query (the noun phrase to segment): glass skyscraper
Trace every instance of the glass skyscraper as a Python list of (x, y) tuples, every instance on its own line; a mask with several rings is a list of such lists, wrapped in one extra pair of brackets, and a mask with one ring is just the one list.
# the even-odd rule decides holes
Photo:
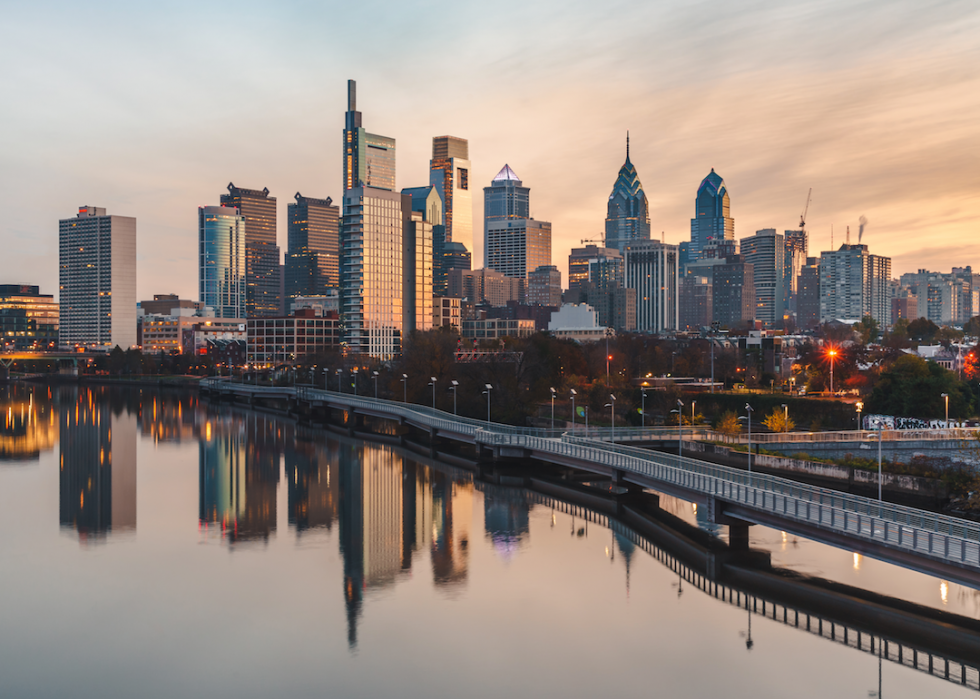
[(280, 249), (277, 243), (277, 220), (276, 197), (269, 197), (269, 189), (255, 190), (236, 187), (232, 182), (228, 184), (228, 194), (221, 195), (220, 202), (222, 206), (237, 208), (246, 224), (244, 241), (246, 286), (247, 290), (246, 313), (247, 317), (262, 316), (273, 316), (281, 314), (280, 283)]
[(624, 252), (633, 241), (650, 239), (649, 205), (636, 170), (629, 158), (629, 137), (627, 136), (626, 160), (619, 172), (607, 205), (607, 217), (605, 223), (605, 246)]
[(244, 318), (246, 311), (246, 295), (245, 221), (236, 208), (216, 206), (198, 208), (199, 234), (199, 287), (200, 299), (203, 304), (214, 309), (216, 318)]
[(396, 156), (396, 148), (395, 139), (369, 133), (362, 127), (362, 115), (356, 108), (356, 82), (348, 79), (348, 110), (345, 117), (344, 140), (344, 159), (343, 174), (344, 190), (365, 186), (390, 190), (395, 190)]
[(445, 231), (444, 242), (458, 241), (465, 244), (472, 242), (472, 197), (469, 185), (470, 162), (468, 156), (468, 140), (449, 136), (433, 137), (432, 158), (430, 162), (430, 184), (435, 187), (442, 202)]
[(288, 248), (285, 265), (286, 312), (290, 310), (289, 303), (298, 296), (325, 296), (328, 289), (339, 289), (339, 207), (333, 205), (331, 198), (317, 199), (303, 196), (297, 192), (294, 204), (288, 204)]
[(691, 244), (689, 248), (688, 261), (699, 259), (704, 248), (710, 244), (717, 244), (726, 240), (734, 240), (734, 220), (730, 215), (730, 199), (724, 180), (712, 169), (708, 176), (701, 182), (696, 195), (696, 215), (691, 221)]

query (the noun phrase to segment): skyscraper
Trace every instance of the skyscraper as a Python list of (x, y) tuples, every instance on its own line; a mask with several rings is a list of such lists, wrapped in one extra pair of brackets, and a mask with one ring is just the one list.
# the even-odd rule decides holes
[(396, 146), (395, 139), (366, 132), (362, 125), (362, 115), (356, 108), (356, 82), (348, 79), (348, 110), (345, 117), (344, 140), (344, 159), (343, 174), (344, 190), (366, 186), (390, 190), (395, 190), (396, 156)]
[(235, 207), (209, 206), (198, 208), (199, 248), (199, 288), (200, 300), (204, 306), (212, 307), (217, 318), (244, 318), (246, 313), (247, 293), (246, 285), (245, 222)]
[(785, 246), (784, 263), (784, 307), (787, 314), (798, 317), (797, 297), (798, 293), (798, 281), (802, 268), (806, 262), (808, 253), (808, 235), (806, 229), (785, 230), (784, 235)]
[(782, 327), (784, 311), (785, 243), (783, 235), (777, 233), (775, 229), (763, 229), (757, 231), (754, 236), (744, 238), (740, 241), (741, 253), (745, 260), (753, 265), (756, 308), (755, 319), (761, 320), (767, 328)]
[(430, 184), (435, 187), (442, 202), (445, 231), (444, 242), (456, 241), (471, 245), (472, 237), (472, 196), (469, 186), (470, 165), (467, 140), (450, 136), (433, 137), (432, 158), (430, 162)]
[(401, 194), (411, 196), (410, 206), (412, 211), (420, 212), (423, 221), (427, 223), (431, 228), (432, 268), (432, 284), (435, 295), (444, 295), (447, 287), (447, 268), (444, 257), (446, 245), (443, 205), (436, 187), (431, 185), (423, 187), (403, 188)]
[(718, 322), (722, 328), (735, 329), (754, 319), (755, 308), (755, 289), (752, 264), (746, 262), (742, 255), (728, 255), (723, 263), (712, 267), (712, 304), (713, 322)]
[(561, 273), (557, 266), (551, 265), (537, 267), (528, 274), (527, 295), (527, 305), (554, 306), (560, 306), (562, 301)]
[(528, 218), (488, 222), (487, 229), (486, 266), (513, 278), (526, 279), (528, 273), (542, 266), (551, 264), (551, 223)]
[(818, 258), (808, 257), (799, 274), (797, 288), (797, 325), (800, 329), (808, 330), (813, 328), (820, 324), (820, 269)]
[(607, 205), (607, 216), (605, 224), (605, 246), (624, 252), (630, 243), (636, 240), (645, 240), (650, 238), (649, 205), (636, 171), (629, 158), (629, 136), (627, 136), (626, 160), (619, 172)]
[(626, 287), (636, 290), (636, 331), (657, 333), (677, 329), (679, 305), (678, 289), (679, 263), (677, 246), (666, 244), (656, 240), (639, 240), (628, 246), (625, 257), (625, 267)]
[(108, 215), (104, 208), (84, 206), (79, 208), (77, 217), (59, 221), (59, 262), (60, 316), (59, 341), (61, 345), (74, 345), (130, 348), (136, 344), (136, 218)]
[(299, 296), (321, 296), (326, 294), (328, 289), (339, 289), (339, 207), (333, 205), (331, 198), (319, 199), (304, 197), (297, 192), (294, 203), (288, 205), (288, 248), (285, 267), (285, 286), (287, 313), (291, 301)]
[(490, 266), (486, 245), (487, 241), (489, 223), (519, 219), (526, 219), (530, 217), (529, 195), (530, 189), (522, 186), (522, 181), (506, 163), (499, 173), (494, 177), (490, 186), (484, 188), (484, 267)]
[(432, 241), (432, 226), (425, 218), (423, 213), (412, 208), (412, 196), (403, 194), (402, 205), (403, 236), (402, 295), (403, 316), (402, 329), (405, 337), (414, 330), (424, 331), (432, 329), (433, 278)]
[(281, 314), (280, 283), (280, 249), (277, 243), (277, 220), (276, 197), (269, 197), (269, 189), (255, 190), (236, 187), (233, 183), (228, 183), (228, 194), (222, 194), (220, 200), (221, 206), (237, 208), (245, 223), (245, 239), (246, 313), (247, 317), (260, 316), (274, 316)]
[[(590, 282), (603, 283), (608, 280), (616, 281), (623, 285), (625, 280), (624, 263), (624, 258), (618, 249), (600, 247), (590, 244), (583, 248), (573, 248), (570, 252), (568, 259), (568, 292), (575, 292), (583, 288)], [(578, 302), (577, 298), (571, 302)]]
[(884, 329), (891, 321), (891, 304), (888, 290), (891, 268), (891, 259), (870, 254), (867, 245), (845, 243), (836, 251), (821, 252), (820, 261), (820, 321), (825, 322), (837, 320), (856, 321), (870, 315)]
[(351, 353), (388, 360), (400, 352), (403, 329), (403, 299), (405, 293), (403, 271), (403, 199), (409, 199), (399, 193), (372, 187), (357, 187), (345, 191), (341, 232), (341, 309), (344, 326), (344, 339)]
[(726, 240), (734, 240), (734, 220), (730, 215), (730, 199), (724, 180), (712, 169), (708, 176), (701, 182), (696, 195), (696, 215), (691, 221), (691, 244), (689, 250), (690, 261), (699, 259), (703, 248), (712, 242), (716, 244)]

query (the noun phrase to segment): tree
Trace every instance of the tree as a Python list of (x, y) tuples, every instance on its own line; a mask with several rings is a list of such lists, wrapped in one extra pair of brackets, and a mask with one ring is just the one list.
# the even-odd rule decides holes
[(963, 327), (963, 331), (967, 336), (976, 337), (980, 336), (980, 316), (974, 316), (965, 323)]
[(763, 424), (772, 432), (791, 432), (796, 426), (792, 418), (788, 417), (787, 412), (780, 408), (776, 408), (763, 420)]
[(880, 335), (880, 330), (877, 321), (871, 316), (864, 316), (861, 321), (854, 325), (854, 329), (858, 334), (861, 344), (865, 345), (873, 343), (877, 340)]
[(867, 409), (869, 413), (880, 413), (889, 415), (927, 419), (944, 417), (945, 408), (944, 393), (949, 395), (949, 413), (951, 417), (962, 417), (967, 414), (971, 401), (971, 393), (968, 385), (958, 380), (956, 374), (943, 368), (934, 362), (929, 362), (915, 355), (903, 355), (881, 372), (880, 379), (868, 398)]
[(962, 340), (964, 336), (964, 333), (948, 326), (942, 326), (936, 336), (936, 340), (947, 349), (950, 349), (953, 343)]
[(920, 318), (909, 322), (907, 329), (909, 338), (915, 341), (922, 342), (932, 342), (938, 333), (940, 328), (932, 321), (921, 316)]
[(727, 435), (734, 435), (740, 433), (740, 426), (737, 414), (731, 411), (727, 411), (721, 415), (716, 426), (716, 430), (721, 433)]

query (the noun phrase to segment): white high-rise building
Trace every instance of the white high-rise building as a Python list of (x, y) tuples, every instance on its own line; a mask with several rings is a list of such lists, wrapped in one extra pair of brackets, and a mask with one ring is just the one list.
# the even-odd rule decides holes
[(867, 245), (856, 245), (844, 244), (836, 251), (821, 252), (820, 265), (820, 322), (839, 320), (855, 322), (868, 315), (874, 318), (882, 329), (890, 324), (891, 314), (889, 287), (891, 272), (891, 258), (869, 254)]
[(60, 311), (59, 343), (63, 346), (78, 346), (129, 349), (137, 343), (136, 296), (136, 218), (108, 215), (104, 208), (82, 206), (76, 217), (59, 221), (59, 267)]
[(651, 239), (647, 240), (639, 239), (627, 246), (625, 260), (625, 279), (627, 288), (636, 290), (636, 331), (656, 333), (677, 329), (679, 308), (678, 287), (679, 262), (678, 247)]
[(783, 235), (777, 233), (775, 229), (757, 230), (754, 236), (744, 238), (740, 241), (741, 253), (747, 263), (752, 263), (754, 270), (754, 281), (756, 305), (755, 319), (762, 321), (767, 328), (782, 327), (784, 312), (785, 243)]

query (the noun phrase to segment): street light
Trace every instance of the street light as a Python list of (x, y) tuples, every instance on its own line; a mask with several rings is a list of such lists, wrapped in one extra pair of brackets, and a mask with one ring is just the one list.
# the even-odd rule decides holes
[(407, 404), (407, 381), (408, 375), (403, 373), (401, 381), (403, 384), (403, 402)]
[(342, 388), (342, 376), (343, 370), (344, 369), (340, 368), (336, 370), (336, 373), (338, 377), (338, 392), (343, 393)]
[(944, 392), (941, 396), (945, 402), (945, 427), (948, 427), (949, 417), (949, 395)]
[(684, 404), (682, 400), (677, 399), (676, 403), (678, 407), (676, 411), (671, 411), (677, 413), (678, 417), (679, 436), (678, 437), (678, 456), (682, 456), (682, 438), (683, 408)]
[(695, 411), (696, 401), (692, 399), (692, 430), (694, 425), (695, 419)]
[(575, 397), (577, 393), (575, 389), (570, 389), (570, 396), (572, 407), (572, 429), (574, 432), (575, 422)]
[(747, 413), (748, 439), (748, 470), (751, 474), (752, 454), (751, 429), (751, 419), (753, 408), (748, 403), (744, 406)]
[(352, 371), (353, 377), (353, 389), (354, 395), (357, 395), (357, 377), (359, 372), (358, 367), (354, 367)]
[(430, 377), (430, 381), (429, 385), (432, 386), (432, 406), (435, 411), (435, 390), (437, 378), (433, 376), (434, 377)]
[(454, 416), (457, 414), (456, 393), (459, 382), (452, 379), (450, 389), (453, 393), (454, 398), (453, 405), (454, 412)]
[(882, 500), (882, 444), (883, 418), (877, 417), (873, 420), (878, 431), (878, 497), (880, 503)]
[(614, 395), (610, 394), (610, 403), (605, 404), (604, 407), (610, 407), (611, 411), (611, 443), (615, 445), (615, 403), (616, 399)]
[(485, 384), (485, 389), (487, 389), (483, 391), (483, 394), (487, 395), (487, 423), (489, 428), (491, 421), (491, 392), (493, 388), (491, 384)]
[(372, 373), (372, 379), (374, 382), (375, 396), (376, 401), (378, 397), (378, 382), (379, 372), (375, 370)]
[(556, 389), (553, 387), (550, 388), (551, 394), (551, 427), (553, 431), (555, 424), (555, 407)]
[(833, 382), (834, 362), (839, 353), (836, 347), (831, 346), (827, 351), (827, 356), (830, 361), (830, 391), (832, 397), (834, 395)]
[(646, 390), (645, 388), (641, 388), (641, 428), (645, 428), (645, 402)]
[(788, 419), (788, 405), (783, 403), (781, 407), (784, 409), (784, 427), (783, 432), (789, 432)]
[(858, 401), (855, 405), (857, 416), (858, 430), (863, 429), (863, 424), (861, 420), (861, 415), (863, 408), (863, 402)]

